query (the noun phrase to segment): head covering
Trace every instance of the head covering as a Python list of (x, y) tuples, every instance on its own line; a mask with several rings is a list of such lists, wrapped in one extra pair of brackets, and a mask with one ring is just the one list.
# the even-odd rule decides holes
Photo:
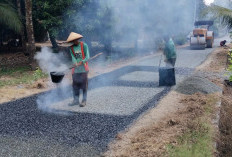
[(67, 40), (65, 41), (68, 42), (72, 42), (74, 40), (78, 39), (83, 38), (83, 36), (79, 34), (72, 32), (71, 32)]

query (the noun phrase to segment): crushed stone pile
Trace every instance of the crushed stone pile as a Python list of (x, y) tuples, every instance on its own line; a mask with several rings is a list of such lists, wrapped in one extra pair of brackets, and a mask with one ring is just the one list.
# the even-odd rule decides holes
[(191, 95), (192, 94), (199, 93), (208, 94), (222, 91), (222, 89), (215, 84), (210, 81), (207, 79), (201, 76), (192, 76), (190, 77), (189, 77), (182, 82), (176, 86), (175, 91), (179, 92), (179, 93)]

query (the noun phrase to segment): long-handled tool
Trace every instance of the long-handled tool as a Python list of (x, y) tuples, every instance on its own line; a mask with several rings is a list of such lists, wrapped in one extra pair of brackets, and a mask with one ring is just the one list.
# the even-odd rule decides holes
[[(54, 72), (50, 72), (50, 75), (53, 83), (60, 83), (65, 75), (65, 72), (58, 72), (52, 71)], [(99, 53), (89, 59), (88, 61), (90, 61), (103, 54), (104, 53)], [(73, 66), (71, 67), (70, 67), (67, 69), (65, 70), (69, 70), (78, 66)]]
[[(102, 52), (100, 53), (99, 53), (94, 56), (88, 59), (90, 60), (87, 61), (90, 61), (103, 54)], [(78, 66), (73, 66), (68, 69), (71, 69), (76, 67)]]

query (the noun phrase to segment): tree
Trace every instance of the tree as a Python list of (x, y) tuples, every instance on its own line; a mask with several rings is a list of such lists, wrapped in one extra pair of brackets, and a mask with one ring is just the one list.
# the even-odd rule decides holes
[[(16, 0), (17, 5), (17, 9), (19, 17), (20, 17), (21, 21), (23, 21), (22, 9), (21, 5), (22, 7), (21, 2), (21, 0)], [(24, 51), (25, 51), (26, 47), (26, 39), (24, 31), (24, 29), (21, 29), (20, 33), (21, 35), (22, 46)]]
[(25, 0), (26, 16), (26, 27), (28, 43), (27, 48), (27, 52), (29, 55), (29, 62), (32, 69), (33, 70), (37, 69), (36, 68), (36, 63), (34, 59), (34, 55), (36, 50), (35, 44), (34, 33), (33, 27), (32, 14), (32, 0)]
[(115, 35), (114, 31), (115, 32), (113, 28), (114, 22), (113, 14), (111, 8), (108, 7), (104, 8), (104, 10), (103, 14), (100, 19), (101, 21), (101, 26), (100, 30), (104, 30), (104, 32), (100, 39), (101, 42), (104, 46), (104, 48), (108, 56), (112, 56), (111, 55), (113, 38)]
[(18, 14), (17, 13), (16, 8), (15, 10), (14, 6), (11, 1), (1, 0), (0, 1), (0, 25), (2, 25), (6, 26), (11, 29), (18, 33), (21, 33), (21, 31), (23, 27), (22, 23)]
[(203, 11), (206, 7), (205, 2), (204, 4), (204, 0), (196, 0), (197, 5), (196, 8), (196, 19), (195, 20), (197, 21), (202, 20), (202, 16), (201, 15)]
[(116, 21), (114, 15), (113, 10), (114, 8), (110, 6), (112, 5), (107, 4), (105, 0), (88, 0), (87, 2), (82, 5), (84, 6), (74, 7), (80, 9), (68, 9), (73, 11), (72, 14), (65, 14), (71, 16), (66, 18), (65, 23), (68, 27), (67, 28), (68, 32), (73, 31), (77, 31), (77, 32), (82, 34), (85, 38), (84, 39), (85, 41), (88, 45), (91, 52), (91, 54), (92, 54), (96, 53), (93, 51), (91, 41), (96, 41), (100, 44), (104, 45), (104, 52), (105, 50), (107, 56), (111, 56), (110, 55), (112, 49), (112, 45), (113, 39), (116, 35), (114, 28), (115, 22)]
[(225, 24), (228, 28), (228, 29), (232, 29), (232, 10), (227, 8), (222, 7), (217, 5), (213, 5), (209, 6), (209, 7), (205, 9), (204, 14), (205, 15), (209, 13), (212, 13), (214, 17), (221, 19), (221, 23)]
[(91, 41), (99, 41), (100, 36), (101, 37), (102, 32), (103, 31), (99, 32), (99, 29), (101, 26), (100, 16), (103, 14), (99, 15), (99, 14), (103, 12), (101, 9), (100, 4), (101, 0), (85, 0), (84, 3), (78, 3), (78, 0), (75, 0), (72, 5), (68, 8), (64, 15), (62, 29), (60, 32), (60, 36), (68, 36), (69, 33), (73, 31), (82, 34), (84, 37), (85, 42), (87, 43), (91, 52), (92, 52), (92, 48)]
[[(48, 0), (36, 0), (34, 2), (36, 10), (34, 13), (34, 16), (38, 23), (48, 32), (50, 40), (53, 46), (53, 48), (57, 48), (58, 46), (56, 40), (56, 38), (58, 34), (62, 29), (62, 27), (66, 26), (68, 26), (64, 24), (64, 17), (66, 17), (74, 13), (80, 9), (86, 2), (85, 0), (52, 0), (54, 1)], [(67, 8), (69, 8), (68, 11), (67, 10), (66, 12)]]

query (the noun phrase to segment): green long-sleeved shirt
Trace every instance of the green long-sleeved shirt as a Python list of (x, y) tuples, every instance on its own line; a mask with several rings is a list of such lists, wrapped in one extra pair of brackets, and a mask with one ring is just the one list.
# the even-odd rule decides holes
[[(85, 58), (86, 59), (82, 59), (81, 45), (80, 43), (77, 45), (73, 45), (73, 48), (74, 52), (76, 55), (74, 56), (71, 48), (70, 47), (70, 51), (72, 59), (73, 64), (74, 64), (78, 63), (82, 61), (84, 63), (86, 63), (90, 57), (89, 52), (88, 45), (85, 43), (83, 43)], [(77, 67), (75, 67), (75, 69), (74, 73), (83, 73), (88, 72), (85, 69), (84, 65), (83, 64)]]
[(165, 45), (164, 52), (164, 56), (165, 54), (166, 59), (176, 58), (176, 50), (175, 45), (172, 39), (170, 39)]

